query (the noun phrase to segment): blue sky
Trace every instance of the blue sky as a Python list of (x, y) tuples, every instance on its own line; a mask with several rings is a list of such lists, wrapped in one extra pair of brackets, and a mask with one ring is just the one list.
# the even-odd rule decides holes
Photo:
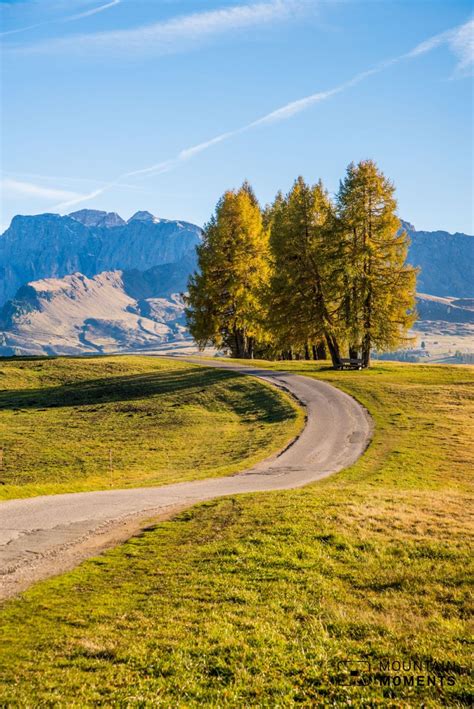
[(300, 173), (310, 182), (321, 178), (333, 193), (349, 162), (372, 157), (396, 184), (400, 215), (421, 229), (473, 232), (472, 198), (473, 184), (472, 123), (473, 21), (470, 0), (85, 0), (26, 0), (0, 3), (2, 15), (2, 228), (6, 227), (13, 215), (51, 211), (65, 213), (86, 207), (116, 211), (126, 218), (141, 208), (160, 216), (205, 223), (223, 191), (248, 179), (264, 204), (280, 189), (286, 190)]

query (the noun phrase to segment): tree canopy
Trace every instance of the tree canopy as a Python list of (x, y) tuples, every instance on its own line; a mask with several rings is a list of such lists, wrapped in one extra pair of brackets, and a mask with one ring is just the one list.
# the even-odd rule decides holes
[(415, 318), (416, 269), (406, 263), (409, 242), (397, 216), (393, 185), (370, 159), (349, 166), (335, 199), (331, 199), (321, 181), (311, 186), (300, 176), (286, 195), (278, 192), (273, 203), (262, 210), (250, 185), (246, 181), (239, 190), (225, 192), (204, 231), (202, 244), (198, 248), (198, 271), (190, 278), (187, 314), (191, 334), (201, 348), (209, 344), (230, 350), (233, 356), (246, 358), (255, 356), (284, 357), (302, 353), (307, 358), (324, 356), (326, 347), (335, 366), (341, 366), (345, 352), (368, 367), (372, 348), (382, 351), (395, 348), (407, 342), (407, 333)]
[(191, 334), (201, 348), (210, 343), (218, 348), (227, 347), (234, 356), (246, 358), (253, 356), (256, 341), (265, 338), (262, 300), (264, 284), (268, 281), (270, 267), (268, 249), (268, 234), (263, 225), (261, 209), (249, 184), (245, 182), (239, 190), (226, 192), (218, 203), (214, 215), (205, 227), (202, 244), (198, 248), (199, 272), (192, 276), (189, 283), (188, 307), (186, 312)]

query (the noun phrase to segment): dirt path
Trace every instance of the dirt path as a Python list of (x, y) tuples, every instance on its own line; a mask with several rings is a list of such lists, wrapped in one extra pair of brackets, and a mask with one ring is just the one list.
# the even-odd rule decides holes
[(253, 468), (232, 476), (154, 487), (66, 494), (7, 501), (0, 504), (0, 598), (7, 598), (25, 589), (35, 581), (55, 575), (74, 567), (81, 561), (125, 540), (154, 520), (168, 518), (178, 511), (201, 501), (239, 493), (296, 488), (325, 477), (350, 465), (364, 452), (371, 438), (372, 422), (366, 410), (348, 395), (324, 382), (293, 374), (206, 361), (205, 366), (230, 367), (244, 373), (253, 375), (291, 392), (306, 407), (307, 423), (299, 438), (279, 456), (268, 459)]

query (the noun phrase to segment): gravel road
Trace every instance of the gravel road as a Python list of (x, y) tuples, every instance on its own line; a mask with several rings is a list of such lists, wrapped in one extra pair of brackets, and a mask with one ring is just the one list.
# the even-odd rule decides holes
[(227, 367), (262, 379), (288, 391), (304, 405), (307, 417), (306, 424), (300, 436), (283, 452), (250, 469), (231, 476), (155, 487), (54, 495), (7, 501), (0, 504), (0, 598), (6, 598), (24, 590), (32, 583), (72, 568), (85, 559), (121, 542), (150, 523), (151, 519), (165, 519), (180, 510), (202, 501), (233, 494), (295, 488), (321, 479), (351, 465), (366, 449), (372, 435), (372, 421), (366, 410), (351, 397), (327, 383), (299, 375), (206, 360), (205, 366)]

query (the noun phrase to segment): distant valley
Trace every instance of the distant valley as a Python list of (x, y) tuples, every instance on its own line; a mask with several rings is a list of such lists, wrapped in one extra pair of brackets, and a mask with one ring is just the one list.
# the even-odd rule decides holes
[[(118, 214), (84, 209), (66, 216), (51, 214), (15, 217), (10, 226), (0, 238), (0, 355), (43, 355), (143, 351), (186, 342), (190, 338), (185, 327), (183, 294), (190, 273), (197, 267), (195, 249), (201, 238), (201, 228), (188, 222), (161, 219), (148, 212), (138, 212), (126, 222)], [(417, 231), (412, 225), (402, 222), (411, 237), (410, 262), (420, 267), (418, 309), (421, 318), (415, 327), (419, 333), (446, 326), (453, 346), (456, 333), (468, 338), (474, 335), (474, 237), (457, 233)]]

